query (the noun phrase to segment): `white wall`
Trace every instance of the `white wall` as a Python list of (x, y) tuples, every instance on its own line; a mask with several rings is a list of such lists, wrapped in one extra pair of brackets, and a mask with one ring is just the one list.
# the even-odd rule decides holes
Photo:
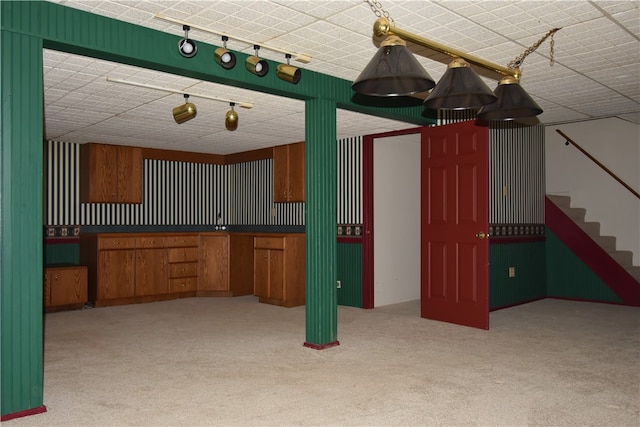
[(373, 186), (374, 210), (374, 307), (420, 299), (420, 133), (407, 135), (374, 139), (374, 181)]
[(615, 118), (609, 118), (545, 127), (546, 169), (546, 190), (548, 194), (567, 195), (571, 197), (572, 207), (582, 207), (587, 209), (586, 221), (601, 222), (601, 235), (616, 236), (618, 250), (628, 250), (634, 252), (633, 265), (640, 265), (640, 201), (632, 194), (573, 146), (565, 146), (565, 139), (555, 131), (560, 130), (608, 168), (637, 192), (640, 192), (640, 126)]

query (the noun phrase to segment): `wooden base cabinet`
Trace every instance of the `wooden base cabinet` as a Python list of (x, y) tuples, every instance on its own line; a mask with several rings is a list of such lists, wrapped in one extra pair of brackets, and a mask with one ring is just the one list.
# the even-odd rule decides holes
[(256, 236), (254, 240), (254, 294), (259, 297), (260, 302), (289, 307), (305, 305), (305, 240), (303, 234), (288, 234), (284, 235)]
[(221, 233), (200, 233), (200, 251), (198, 296), (240, 296), (253, 294), (253, 235)]
[(82, 308), (88, 300), (87, 266), (78, 265), (55, 265), (51, 266), (45, 266), (44, 273), (44, 288), (43, 292), (44, 302), (44, 307), (46, 312)]

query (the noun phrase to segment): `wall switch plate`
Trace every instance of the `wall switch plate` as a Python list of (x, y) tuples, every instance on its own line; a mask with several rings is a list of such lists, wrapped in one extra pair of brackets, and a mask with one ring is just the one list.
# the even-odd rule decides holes
[(508, 271), (508, 275), (510, 278), (515, 277), (516, 273), (515, 272), (515, 267), (509, 267)]
[(339, 280), (337, 280), (337, 288), (340, 289), (341, 287), (341, 281)]

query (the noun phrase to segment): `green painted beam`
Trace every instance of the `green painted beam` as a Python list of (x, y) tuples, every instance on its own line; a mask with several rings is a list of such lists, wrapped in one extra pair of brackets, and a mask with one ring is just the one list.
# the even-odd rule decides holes
[(43, 130), (42, 85), (42, 45), (40, 39), (26, 35), (1, 31), (1, 113), (0, 212), (0, 307), (1, 311), (0, 326), (1, 405), (2, 415), (40, 407), (43, 403), (43, 289), (42, 260), (43, 256), (42, 237), (42, 175), (43, 165), (42, 148)]

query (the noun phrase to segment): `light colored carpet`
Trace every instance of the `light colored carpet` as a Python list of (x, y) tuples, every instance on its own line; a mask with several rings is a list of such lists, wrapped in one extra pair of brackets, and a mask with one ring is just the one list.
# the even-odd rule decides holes
[(638, 426), (640, 418), (640, 309), (629, 307), (548, 299), (491, 313), (491, 330), (485, 331), (419, 318), (419, 301), (367, 310), (339, 306), (338, 339), (342, 345), (322, 351), (302, 347), (305, 337), (305, 307), (287, 309), (258, 303), (254, 297), (232, 298), (194, 298), (164, 302), (46, 314), (44, 402), (49, 412), (6, 422), (7, 427), (28, 426), (72, 426), (337, 425), (445, 425)]

